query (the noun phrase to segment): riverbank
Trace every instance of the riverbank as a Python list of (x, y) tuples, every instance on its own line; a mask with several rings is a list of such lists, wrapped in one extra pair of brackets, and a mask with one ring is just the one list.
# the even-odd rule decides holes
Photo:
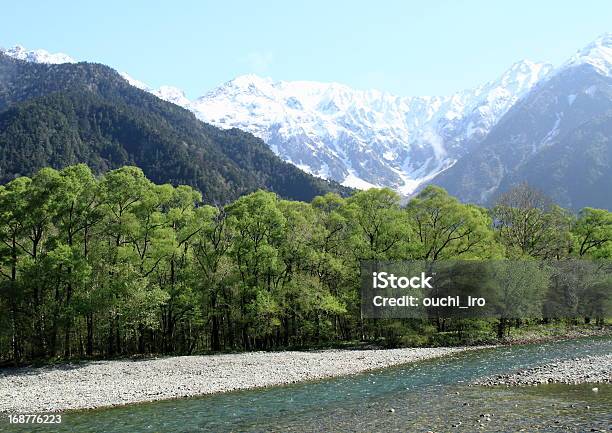
[(509, 345), (543, 343), (564, 340), (572, 340), (581, 338), (600, 337), (612, 337), (612, 326), (608, 325), (600, 326), (586, 325), (574, 326), (558, 325), (539, 325), (535, 327), (528, 328), (514, 329), (511, 335), (504, 337), (498, 344)]
[(585, 383), (612, 383), (612, 355), (602, 355), (600, 356), (589, 356), (558, 362), (553, 362), (527, 369), (520, 370), (513, 373), (498, 375), (481, 379), (475, 382), (474, 385), (493, 386), (511, 386), (536, 385), (550, 383), (580, 384)]
[(344, 350), (265, 352), (200, 356), (189, 356), (136, 360), (97, 361), (36, 368), (13, 368), (0, 371), (0, 412), (21, 413), (53, 412), (77, 409), (89, 409), (176, 398), (180, 398), (224, 392), (281, 385), (354, 374), (454, 354), (480, 347), (461, 347), (457, 348), (418, 348), (375, 350)]

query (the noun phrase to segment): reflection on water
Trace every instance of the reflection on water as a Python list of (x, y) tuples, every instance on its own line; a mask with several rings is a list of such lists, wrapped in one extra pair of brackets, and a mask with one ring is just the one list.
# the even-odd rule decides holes
[(522, 346), (506, 347), (466, 353), (351, 377), (263, 390), (248, 391), (198, 398), (144, 404), (110, 409), (65, 413), (62, 426), (41, 427), (36, 430), (11, 427), (11, 431), (96, 432), (294, 432), (322, 432), (337, 431), (370, 432), (525, 431), (609, 431), (612, 419), (612, 385), (598, 385), (598, 392), (592, 392), (593, 385), (548, 385), (514, 388), (498, 387), (490, 388), (466, 386), (475, 378), (532, 366), (556, 359), (565, 359), (592, 354), (612, 353), (612, 339), (605, 338)]

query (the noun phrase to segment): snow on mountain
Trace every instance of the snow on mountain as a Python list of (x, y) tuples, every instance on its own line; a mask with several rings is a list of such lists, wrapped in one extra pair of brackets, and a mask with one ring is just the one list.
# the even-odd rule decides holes
[(187, 98), (185, 94), (181, 89), (171, 86), (162, 86), (158, 89), (151, 92), (159, 98), (173, 103), (180, 106), (187, 107), (191, 104), (191, 101)]
[(254, 75), (245, 75), (228, 82), (194, 101), (188, 101), (181, 92), (153, 92), (162, 98), (174, 102), (191, 110), (201, 119), (222, 128), (241, 128), (261, 138), (282, 158), (315, 175), (336, 180), (348, 186), (363, 188), (374, 186), (390, 186), (405, 194), (411, 193), (416, 187), (452, 165), (470, 146), (465, 143), (478, 141), (514, 103), (553, 69), (550, 65), (523, 61), (517, 63), (496, 80), (473, 89), (446, 96), (424, 97), (402, 97), (375, 90), (357, 90), (341, 84), (304, 81), (274, 81)]
[(149, 88), (145, 83), (136, 79), (132, 77), (128, 74), (124, 72), (120, 72), (119, 74), (131, 85), (142, 90), (153, 92), (153, 89)]
[[(282, 158), (315, 175), (341, 182), (345, 185), (363, 189), (375, 186), (389, 186), (406, 195), (450, 168), (486, 137), (488, 133), (508, 110), (533, 89), (561, 71), (574, 66), (590, 64), (602, 75), (612, 76), (612, 32), (602, 36), (578, 52), (561, 67), (554, 69), (552, 65), (523, 60), (514, 64), (498, 78), (477, 87), (446, 96), (404, 97), (374, 90), (356, 90), (342, 84), (305, 81), (276, 81), (254, 75), (244, 75), (228, 82), (195, 100), (189, 100), (180, 89), (168, 86), (149, 91), (161, 98), (182, 106), (194, 112), (198, 118), (221, 128), (240, 128), (261, 138)], [(567, 95), (568, 105), (572, 105), (577, 96)]]
[(612, 76), (610, 76), (609, 57), (610, 38), (602, 37), (581, 51), (539, 83), (513, 106), (478, 145), (455, 164), (431, 181), (462, 201), (486, 205), (493, 205), (499, 195), (521, 182), (526, 182), (544, 193), (561, 206), (576, 211), (586, 206), (607, 209), (612, 209), (612, 132)]
[(10, 57), (21, 60), (37, 63), (57, 64), (66, 63), (76, 63), (76, 60), (65, 54), (61, 53), (50, 53), (47, 51), (42, 49), (32, 50), (28, 50), (18, 44), (14, 47), (8, 49), (0, 48), (0, 52)]
[[(475, 88), (462, 91), (446, 96), (399, 96), (376, 90), (357, 90), (342, 84), (305, 81), (275, 81), (255, 75), (244, 75), (229, 81), (199, 98), (191, 101), (179, 88), (167, 86), (154, 89), (124, 73), (120, 74), (131, 84), (192, 111), (200, 119), (223, 129), (238, 128), (250, 132), (264, 140), (278, 156), (310, 173), (361, 189), (377, 186), (388, 186), (408, 195), (452, 166), (485, 138), (489, 131), (510, 108), (533, 89), (560, 71), (577, 65), (588, 64), (604, 75), (612, 76), (612, 32), (602, 36), (578, 52), (560, 68), (554, 69), (551, 65), (523, 60), (514, 64), (498, 78)], [(75, 62), (64, 54), (51, 54), (43, 50), (28, 51), (19, 46), (2, 52), (10, 56), (29, 61), (48, 63)], [(577, 96), (567, 95), (567, 103), (571, 106)]]
[(182, 90), (172, 86), (162, 86), (157, 89), (153, 89), (143, 82), (136, 79), (124, 72), (119, 73), (130, 85), (149, 92), (153, 94), (159, 98), (183, 107), (188, 107), (191, 103)]
[(574, 66), (584, 64), (588, 64), (594, 67), (601, 74), (609, 77), (612, 76), (612, 33), (606, 33), (584, 48), (580, 50), (565, 63), (560, 69), (561, 70)]

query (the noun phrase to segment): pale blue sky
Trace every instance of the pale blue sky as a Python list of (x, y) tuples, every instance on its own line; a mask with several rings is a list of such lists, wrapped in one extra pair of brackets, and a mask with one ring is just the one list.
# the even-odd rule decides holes
[(38, 1), (4, 1), (0, 23), (0, 46), (8, 47), (16, 44), (66, 53), (78, 59), (102, 62), (129, 74), (153, 87), (168, 84), (183, 88), (190, 97), (195, 97), (238, 75), (254, 73), (280, 80), (299, 80), (335, 81), (359, 88), (375, 88), (401, 95), (445, 94), (480, 84), (499, 75), (514, 62), (524, 58), (558, 64), (601, 34), (612, 29), (612, 0), (566, 1), (506, 0), (440, 1), (318, 1), (153, 1)]

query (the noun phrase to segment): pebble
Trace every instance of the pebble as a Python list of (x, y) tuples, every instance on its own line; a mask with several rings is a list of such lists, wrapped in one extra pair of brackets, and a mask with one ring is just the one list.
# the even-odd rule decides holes
[(0, 412), (25, 413), (60, 411), (71, 409), (88, 409), (183, 397), (188, 397), (236, 390), (285, 385), (302, 381), (323, 379), (352, 374), (419, 361), (481, 348), (477, 346), (450, 348), (410, 348), (400, 349), (257, 352), (234, 354), (167, 357), (137, 360), (90, 361), (81, 363), (40, 367), (11, 368), (0, 370)]
[[(554, 383), (579, 384), (582, 383), (612, 383), (612, 369), (609, 368), (612, 363), (612, 354), (607, 355), (589, 356), (581, 358), (575, 358), (565, 361), (559, 361), (553, 362), (540, 366), (522, 370), (508, 374), (497, 375), (483, 378), (473, 382), (473, 385), (492, 386), (504, 385), (507, 386), (518, 386), (523, 385), (538, 386), (539, 384)], [(598, 387), (593, 387), (592, 392), (598, 392)]]

